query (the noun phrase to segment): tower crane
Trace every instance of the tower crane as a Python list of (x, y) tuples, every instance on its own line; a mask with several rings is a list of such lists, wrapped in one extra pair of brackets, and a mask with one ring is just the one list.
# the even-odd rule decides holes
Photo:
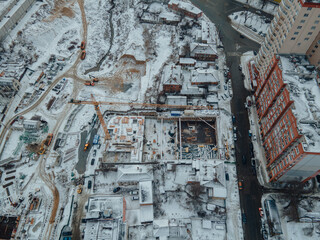
[(91, 94), (91, 98), (92, 100), (90, 104), (93, 104), (95, 108), (97, 115), (102, 126), (105, 134), (105, 140), (107, 140), (111, 139), (111, 138), (106, 125), (102, 114), (99, 107), (99, 102), (97, 102), (93, 95), (94, 94)]
[(86, 101), (78, 100), (70, 99), (72, 100), (68, 103), (75, 104), (89, 104), (97, 106), (100, 105), (113, 105), (118, 106), (116, 105), (129, 106), (133, 106), (148, 107), (167, 108), (175, 108), (191, 110), (212, 110), (213, 108), (212, 106), (208, 106), (190, 105), (176, 105), (160, 104), (142, 103), (122, 102), (114, 102), (98, 101), (100, 102), (94, 101)]

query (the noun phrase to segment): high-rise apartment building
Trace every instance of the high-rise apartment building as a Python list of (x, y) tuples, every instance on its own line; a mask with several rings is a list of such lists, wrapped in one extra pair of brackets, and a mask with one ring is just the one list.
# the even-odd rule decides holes
[[(275, 54), (291, 54), (306, 55), (310, 47), (314, 42), (320, 31), (320, 0), (282, 0), (279, 6), (279, 8), (269, 28), (263, 44), (262, 45), (256, 59), (256, 66), (258, 70), (262, 74), (266, 72)], [(316, 51), (311, 55), (315, 56), (320, 54), (320, 49), (318, 48), (312, 50)], [(264, 81), (265, 80), (262, 75), (260, 80)], [(311, 62), (314, 62), (313, 57)]]
[(316, 78), (318, 78), (315, 67), (309, 64), (305, 56), (292, 55), (280, 56), (276, 55), (271, 61), (270, 65), (264, 75), (265, 80), (263, 84), (258, 85), (258, 88), (255, 93), (256, 106), (260, 124), (260, 130), (266, 155), (266, 166), (270, 182), (277, 181), (305, 181), (314, 176), (320, 172), (320, 93)]
[(314, 65), (318, 69), (320, 70), (320, 49), (319, 51), (320, 45), (320, 31), (317, 36), (309, 48), (306, 54), (308, 56), (310, 63)]

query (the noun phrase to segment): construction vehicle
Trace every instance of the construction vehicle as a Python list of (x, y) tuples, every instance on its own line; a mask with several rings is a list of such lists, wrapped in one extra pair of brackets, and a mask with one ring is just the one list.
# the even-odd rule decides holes
[(89, 81), (86, 81), (84, 84), (87, 86), (94, 86), (96, 84), (92, 81), (93, 82)]
[(84, 49), (81, 53), (81, 58), (80, 56), (81, 60), (84, 60), (86, 56), (86, 51)]
[(46, 139), (43, 141), (42, 142), (40, 146), (40, 150), (39, 148), (38, 154), (43, 155), (46, 151), (48, 147), (49, 147), (51, 143), (53, 138), (53, 134), (51, 133), (49, 134), (48, 134)]
[(78, 190), (77, 188), (77, 193), (80, 194), (82, 193), (82, 185), (79, 185)]
[(87, 142), (84, 147), (84, 151), (86, 151), (90, 145), (90, 144), (91, 143)]
[(81, 47), (81, 50), (84, 50), (86, 46), (86, 44), (83, 40), (81, 43), (80, 49)]

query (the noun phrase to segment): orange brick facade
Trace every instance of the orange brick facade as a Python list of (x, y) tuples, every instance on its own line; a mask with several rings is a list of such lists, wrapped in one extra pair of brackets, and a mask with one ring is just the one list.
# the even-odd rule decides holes
[[(257, 112), (259, 120), (261, 134), (266, 156), (266, 166), (270, 182), (282, 180), (280, 178), (285, 176), (295, 165), (297, 169), (314, 156), (319, 156), (319, 153), (315, 152), (308, 152), (304, 150), (302, 142), (303, 138), (302, 132), (300, 133), (296, 117), (293, 110), (294, 102), (290, 96), (289, 90), (287, 87), (287, 82), (283, 80), (283, 76), (281, 68), (281, 62), (279, 62), (279, 58), (274, 57), (271, 64), (265, 73), (255, 74), (254, 69), (251, 65), (248, 65), (251, 72), (249, 71), (251, 79), (255, 77), (257, 84), (257, 88), (254, 94)], [(318, 172), (318, 169), (314, 169), (315, 173), (307, 178), (303, 179), (305, 181), (309, 179)], [(289, 175), (293, 176), (296, 170), (292, 170)]]

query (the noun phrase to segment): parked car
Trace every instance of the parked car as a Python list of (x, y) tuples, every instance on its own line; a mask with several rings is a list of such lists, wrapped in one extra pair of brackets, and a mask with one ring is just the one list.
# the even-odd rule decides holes
[(132, 200), (139, 200), (139, 196), (134, 196), (133, 195)]
[(237, 134), (235, 132), (233, 136), (234, 137), (234, 141), (237, 141)]
[(259, 213), (262, 218), (264, 215), (263, 209), (261, 208), (259, 208)]
[(233, 132), (236, 133), (237, 131), (237, 127), (233, 127)]
[(94, 157), (91, 161), (91, 165), (94, 165), (95, 160)]
[(113, 189), (113, 193), (119, 192), (121, 189), (120, 187), (117, 187)]
[(256, 164), (255, 159), (251, 159), (251, 163), (252, 167), (255, 167)]
[(243, 180), (239, 180), (241, 181), (238, 181), (238, 184), (239, 190), (243, 190)]
[(236, 119), (234, 115), (232, 117), (232, 123), (234, 124), (236, 121)]
[(245, 213), (242, 213), (242, 222), (245, 223), (247, 222), (247, 219)]
[(97, 150), (94, 150), (93, 153), (93, 157), (96, 157)]
[(226, 180), (229, 181), (229, 175), (230, 174), (226, 173), (225, 172)]
[(131, 192), (130, 190), (130, 195), (138, 195), (139, 191), (138, 193), (138, 190), (132, 190)]
[(90, 179), (88, 182), (88, 189), (91, 189), (92, 183), (92, 181)]

